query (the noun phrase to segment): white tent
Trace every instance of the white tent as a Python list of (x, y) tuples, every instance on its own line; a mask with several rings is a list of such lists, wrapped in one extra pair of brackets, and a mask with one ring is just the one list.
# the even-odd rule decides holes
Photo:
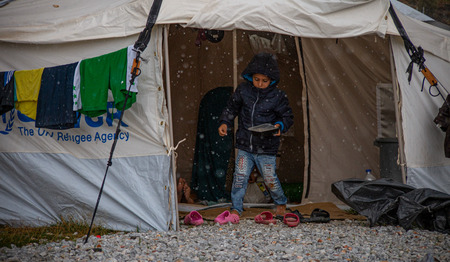
[[(177, 218), (170, 149), (182, 138), (176, 125), (184, 120), (172, 118), (172, 99), (191, 91), (191, 87), (175, 89), (171, 68), (177, 63), (187, 70), (191, 65), (181, 62), (185, 57), (170, 59), (169, 44), (190, 49), (185, 43), (171, 43), (174, 24), (192, 30), (198, 28), (226, 30), (233, 47), (224, 60), (230, 61), (230, 77), (223, 82), (236, 86), (238, 70), (247, 63), (239, 55), (238, 35), (243, 32), (267, 32), (292, 38), (296, 45), (296, 53), (291, 54), (297, 61), (295, 74), (301, 76), (298, 93), (303, 92), (297, 103), (303, 108), (302, 115), (296, 115), (296, 125), (302, 126), (302, 170), (310, 191), (304, 197), (303, 202), (337, 201), (330, 191), (331, 183), (345, 178), (363, 177), (365, 168), (379, 166), (378, 149), (372, 143), (379, 133), (376, 102), (377, 86), (392, 84), (396, 108), (396, 132), (400, 147), (399, 161), (406, 183), (418, 187), (428, 187), (449, 193), (450, 183), (450, 160), (445, 158), (443, 152), (444, 135), (432, 122), (443, 101), (421, 92), (423, 76), (414, 68), (411, 85), (404, 74), (410, 59), (388, 12), (389, 0), (338, 1), (250, 0), (244, 2), (211, 0), (196, 1), (164, 0), (148, 46), (143, 55), (142, 73), (139, 79), (137, 102), (124, 116), (123, 136), (119, 140), (108, 176), (96, 219), (110, 227), (126, 230), (146, 229), (165, 230), (175, 227)], [(34, 225), (55, 222), (62, 216), (90, 218), (104, 173), (117, 120), (109, 121), (114, 115), (114, 108), (109, 114), (94, 119), (82, 117), (79, 128), (61, 131), (41, 130), (14, 111), (4, 114), (0, 121), (0, 173), (1, 223), (28, 223)], [(0, 71), (34, 69), (66, 64), (108, 53), (133, 44), (144, 27), (152, 1), (137, 0), (97, 1), (58, 1), (38, 0), (30, 2), (14, 1), (0, 8)], [(397, 12), (412, 42), (425, 50), (426, 64), (444, 86), (450, 84), (450, 32), (404, 16)], [(205, 44), (202, 60), (213, 59), (212, 50)], [(92, 141), (82, 141), (82, 136), (91, 134)], [(179, 154), (179, 164), (183, 162), (183, 155)], [(196, 144), (188, 139), (186, 143)]]

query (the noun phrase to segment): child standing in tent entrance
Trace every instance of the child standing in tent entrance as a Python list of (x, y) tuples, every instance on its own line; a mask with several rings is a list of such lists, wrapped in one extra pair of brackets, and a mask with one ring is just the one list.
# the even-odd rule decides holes
[[(276, 87), (281, 77), (275, 56), (266, 52), (255, 55), (241, 75), (246, 80), (239, 85), (230, 98), (221, 116), (218, 131), (220, 136), (227, 136), (227, 130), (233, 126), (234, 118), (238, 115), (238, 129), (236, 133), (236, 141), (235, 145), (238, 151), (235, 163), (235, 169), (231, 194), (232, 205), (230, 213), (240, 216), (243, 211), (243, 201), (250, 175), (255, 165), (263, 177), (276, 206), (276, 215), (283, 216), (285, 212), (287, 200), (276, 173), (276, 156), (280, 143), (280, 135), (288, 130), (293, 125), (293, 114), (285, 93)], [(256, 133), (249, 130), (249, 128), (268, 123), (273, 125), (279, 129), (275, 133)]]

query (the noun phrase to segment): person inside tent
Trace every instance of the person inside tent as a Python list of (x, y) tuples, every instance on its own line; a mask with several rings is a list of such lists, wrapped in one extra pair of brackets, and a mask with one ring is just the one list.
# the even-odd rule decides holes
[(188, 185), (184, 178), (179, 177), (181, 178), (178, 179), (177, 188), (177, 192), (178, 202), (181, 203), (187, 203), (192, 204), (195, 202), (194, 199), (193, 195), (191, 195), (191, 189)]
[[(235, 146), (238, 150), (235, 165), (231, 195), (232, 206), (230, 222), (237, 223), (243, 210), (243, 201), (249, 178), (255, 165), (263, 177), (276, 206), (276, 215), (282, 217), (285, 213), (287, 200), (276, 172), (276, 156), (280, 143), (280, 135), (286, 132), (293, 125), (293, 114), (285, 92), (276, 87), (280, 79), (280, 74), (276, 57), (269, 53), (257, 53), (241, 74), (245, 81), (240, 84), (230, 98), (221, 116), (218, 131), (220, 136), (226, 136), (233, 125), (234, 118), (238, 116), (238, 127)], [(253, 127), (268, 123), (277, 128), (275, 132), (254, 133), (248, 129)]]

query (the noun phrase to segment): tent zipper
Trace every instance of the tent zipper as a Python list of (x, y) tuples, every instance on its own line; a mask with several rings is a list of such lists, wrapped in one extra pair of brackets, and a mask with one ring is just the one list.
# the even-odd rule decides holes
[[(254, 126), (254, 114), (256, 105), (259, 99), (260, 92), (257, 88), (257, 96), (256, 100), (253, 105), (252, 109), (251, 118), (251, 126)], [(253, 151), (253, 146), (252, 141), (253, 135), (251, 132), (250, 137), (250, 150)]]

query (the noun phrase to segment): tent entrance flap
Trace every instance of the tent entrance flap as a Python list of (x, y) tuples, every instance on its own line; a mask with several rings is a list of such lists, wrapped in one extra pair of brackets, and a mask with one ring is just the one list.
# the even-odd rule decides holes
[(349, 177), (364, 178), (366, 169), (372, 169), (376, 177), (379, 177), (379, 150), (373, 143), (377, 136), (376, 88), (378, 83), (391, 83), (389, 41), (375, 35), (357, 37), (337, 39), (322, 39), (302, 38), (302, 46), (304, 56), (310, 118), (311, 156), (310, 163), (311, 174), (309, 195), (305, 201), (317, 202), (326, 199), (333, 201), (340, 201), (330, 192), (331, 184), (335, 181)]

